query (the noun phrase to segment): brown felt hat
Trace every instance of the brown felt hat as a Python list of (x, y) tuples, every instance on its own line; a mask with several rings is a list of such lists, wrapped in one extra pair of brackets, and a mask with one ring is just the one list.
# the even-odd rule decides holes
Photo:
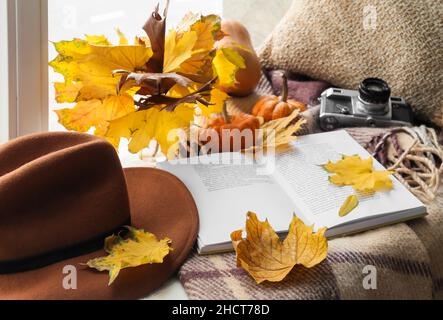
[[(145, 168), (122, 169), (119, 159), (113, 147), (104, 140), (86, 134), (68, 133), (43, 133), (17, 139), (0, 147), (0, 299), (135, 299), (144, 297), (157, 288), (175, 273), (190, 253), (195, 242), (198, 229), (198, 214), (193, 198), (185, 186), (175, 177), (165, 171)], [(83, 264), (91, 259), (107, 255), (102, 248), (106, 237), (118, 231), (127, 224), (155, 234), (159, 239), (170, 238), (174, 249), (165, 259), (164, 263), (124, 269), (112, 285), (108, 286), (109, 274), (88, 268)], [(62, 272), (66, 266), (75, 266), (77, 270), (77, 290), (66, 290), (62, 284), (66, 275)]]

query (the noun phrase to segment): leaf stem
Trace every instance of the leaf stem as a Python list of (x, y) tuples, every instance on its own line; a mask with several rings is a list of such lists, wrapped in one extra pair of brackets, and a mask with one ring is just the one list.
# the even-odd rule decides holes
[(227, 108), (227, 104), (225, 101), (223, 107), (222, 112), (225, 123), (226, 124), (230, 124), (231, 122), (231, 118), (228, 113)]

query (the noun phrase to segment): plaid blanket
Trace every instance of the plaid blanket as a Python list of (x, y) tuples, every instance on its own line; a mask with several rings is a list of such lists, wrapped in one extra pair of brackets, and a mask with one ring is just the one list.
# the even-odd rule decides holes
[[(264, 283), (259, 285), (244, 271), (236, 267), (235, 253), (207, 256), (200, 256), (194, 253), (182, 267), (179, 273), (180, 279), (190, 299), (224, 299), (228, 300), (247, 299), (443, 299), (443, 256), (440, 251), (443, 244), (443, 185), (436, 199), (428, 208), (428, 217), (350, 236), (331, 240), (327, 259), (319, 265), (310, 270), (298, 265), (283, 282), (277, 283)], [(381, 133), (383, 129), (354, 128), (347, 130), (362, 146), (366, 146), (372, 137)], [(233, 113), (236, 108), (247, 112), (260, 94), (236, 101), (230, 108)], [(309, 122), (304, 133), (318, 132), (315, 119), (319, 109), (312, 108), (305, 115)], [(272, 88), (264, 76), (257, 91), (262, 94), (272, 93)], [(371, 287), (365, 286), (369, 270), (372, 277)]]

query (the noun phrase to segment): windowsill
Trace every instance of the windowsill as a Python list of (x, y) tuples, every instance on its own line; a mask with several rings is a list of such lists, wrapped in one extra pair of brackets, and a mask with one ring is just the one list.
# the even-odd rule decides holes
[(155, 291), (142, 300), (189, 300), (183, 287), (178, 278), (178, 276), (174, 276), (160, 288)]

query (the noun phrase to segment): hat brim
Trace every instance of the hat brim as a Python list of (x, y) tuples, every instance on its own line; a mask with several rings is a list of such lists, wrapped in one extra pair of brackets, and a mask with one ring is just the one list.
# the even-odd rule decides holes
[[(158, 288), (174, 274), (187, 258), (195, 243), (199, 224), (197, 208), (190, 193), (183, 183), (174, 176), (162, 170), (145, 168), (131, 168), (124, 170), (126, 178), (131, 210), (131, 220), (133, 226), (155, 234), (160, 239), (167, 237), (172, 240), (173, 251), (165, 258), (164, 263), (147, 265), (122, 270), (115, 282), (108, 287), (109, 276), (107, 272), (99, 272), (84, 265), (90, 259), (106, 255), (104, 250), (62, 261), (40, 269), (16, 274), (0, 275), (0, 299), (17, 299), (21, 300), (42, 299), (53, 300), (68, 299), (72, 300), (131, 299), (137, 299), (145, 297), (154, 290)], [(74, 266), (76, 270), (77, 285), (75, 289), (65, 289), (66, 284), (72, 284), (72, 273), (63, 274), (66, 266)], [(17, 230), (18, 237), (21, 231)]]

